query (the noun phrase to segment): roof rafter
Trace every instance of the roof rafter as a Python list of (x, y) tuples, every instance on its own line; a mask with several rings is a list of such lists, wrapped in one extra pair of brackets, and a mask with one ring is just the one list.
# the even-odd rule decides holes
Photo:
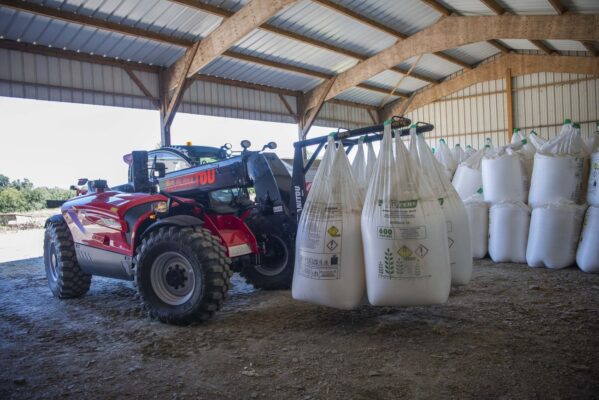
[[(424, 3), (438, 12), (445, 16), (456, 15), (460, 15), (454, 10), (452, 10), (443, 5), (436, 0), (420, 0)], [(505, 53), (511, 51), (511, 49), (496, 40), (487, 40), (487, 43), (494, 47), (500, 51)]]
[(402, 104), (406, 101), (397, 101), (389, 104), (385, 109), (385, 115), (394, 115), (404, 108), (406, 112), (416, 109), (463, 89), (478, 83), (503, 78), (508, 67), (513, 76), (542, 72), (573, 73), (599, 76), (599, 61), (594, 57), (564, 56), (558, 57), (543, 55), (513, 54), (504, 54), (489, 62), (483, 64), (472, 70), (445, 81), (438, 85), (423, 90), (414, 94), (412, 102), (406, 107)]
[[(560, 16), (526, 16), (506, 15), (498, 16), (452, 17), (443, 18), (433, 25), (402, 41), (398, 42), (363, 62), (338, 75), (326, 98), (333, 98), (345, 90), (358, 84), (402, 61), (418, 55), (478, 42), (500, 37), (518, 39), (552, 39), (595, 40), (599, 39), (599, 15), (565, 14)], [(313, 107), (323, 89), (319, 86), (308, 93), (307, 108)]]
[[(547, 0), (558, 15), (561, 15), (570, 11), (562, 4), (560, 0)], [(594, 56), (598, 56), (599, 53), (592, 44), (592, 42), (584, 41), (579, 41), (585, 48), (589, 52)], [(536, 44), (534, 45), (544, 51), (546, 51)]]
[[(399, 40), (406, 39), (409, 35), (404, 34), (386, 25), (380, 23), (339, 4), (329, 0), (311, 0), (336, 12), (340, 13), (361, 23), (383, 32), (394, 37)], [(439, 52), (433, 54), (445, 60), (466, 69), (470, 69), (473, 68), (469, 64), (454, 57)]]

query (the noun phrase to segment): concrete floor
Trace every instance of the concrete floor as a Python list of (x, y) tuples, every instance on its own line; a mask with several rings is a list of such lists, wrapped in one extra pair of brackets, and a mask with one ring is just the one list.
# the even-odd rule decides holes
[(223, 310), (210, 323), (184, 328), (161, 324), (147, 318), (140, 308), (131, 283), (94, 278), (90, 293), (80, 300), (60, 301), (52, 297), (46, 284), (41, 257), (0, 263), (0, 398), (130, 398), (189, 399), (193, 398), (344, 399), (446, 398), (597, 398), (599, 394), (599, 276), (584, 274), (573, 268), (556, 272), (511, 264), (492, 264), (488, 259), (476, 263), (473, 281), (468, 286), (454, 289), (447, 304), (429, 307), (389, 308), (364, 307), (356, 311), (344, 312), (292, 301), (289, 291), (268, 292), (256, 291), (235, 276), (235, 285)]

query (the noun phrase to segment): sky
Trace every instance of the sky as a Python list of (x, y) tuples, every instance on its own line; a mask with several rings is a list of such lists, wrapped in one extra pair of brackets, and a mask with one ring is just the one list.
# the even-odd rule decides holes
[[(133, 150), (148, 150), (156, 148), (160, 142), (159, 115), (156, 111), (0, 97), (0, 173), (12, 179), (28, 178), (37, 186), (59, 187), (67, 188), (81, 178), (106, 179), (111, 187), (127, 181), (127, 167), (122, 157)], [(175, 117), (171, 130), (173, 144), (184, 144), (189, 140), (195, 145), (220, 146), (227, 142), (233, 144), (233, 150), (240, 150), (240, 140), (249, 139), (252, 143), (251, 149), (261, 149), (266, 142), (275, 141), (278, 146), (275, 152), (282, 158), (293, 158), (293, 142), (297, 140), (297, 125), (288, 124), (204, 116), (179, 113)], [(328, 127), (312, 127), (309, 137), (323, 135), (335, 129)]]

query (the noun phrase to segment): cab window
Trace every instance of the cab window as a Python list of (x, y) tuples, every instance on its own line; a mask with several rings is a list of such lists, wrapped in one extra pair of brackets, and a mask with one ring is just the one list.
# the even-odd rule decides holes
[(191, 166), (187, 161), (179, 156), (169, 152), (159, 151), (150, 153), (148, 159), (148, 168), (151, 169), (154, 163), (154, 160), (159, 163), (164, 163), (166, 169), (166, 173), (170, 173), (184, 169), (190, 168)]

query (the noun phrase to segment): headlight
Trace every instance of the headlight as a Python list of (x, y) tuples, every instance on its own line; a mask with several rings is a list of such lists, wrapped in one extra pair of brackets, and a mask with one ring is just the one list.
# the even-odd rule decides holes
[(166, 213), (168, 210), (168, 205), (166, 201), (159, 201), (161, 202), (157, 202), (153, 203), (153, 211), (156, 213)]
[(110, 218), (104, 217), (106, 218), (100, 218), (97, 220), (97, 224), (113, 229), (117, 230), (121, 230), (122, 229), (122, 225), (121, 224), (118, 220)]

